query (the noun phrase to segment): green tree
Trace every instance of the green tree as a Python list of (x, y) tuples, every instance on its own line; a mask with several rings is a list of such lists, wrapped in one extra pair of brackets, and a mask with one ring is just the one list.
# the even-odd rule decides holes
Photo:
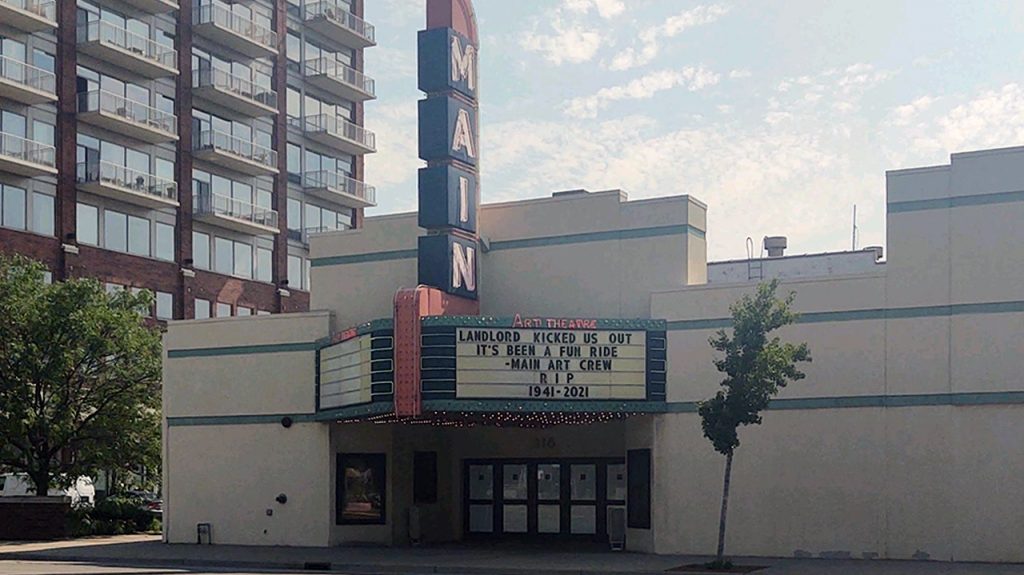
[(45, 283), (43, 265), (20, 256), (0, 256), (0, 467), (28, 475), (38, 495), (46, 495), (51, 487), (66, 487), (82, 475), (93, 476), (101, 469), (133, 469), (140, 464), (155, 468), (159, 466), (160, 416), (161, 337), (157, 328), (146, 325), (140, 316), (151, 307), (152, 297), (146, 290), (134, 295), (126, 289), (110, 296), (96, 280), (76, 279), (50, 284)]
[(724, 554), (726, 522), (733, 455), (740, 442), (738, 436), (738, 426), (761, 424), (762, 418), (760, 412), (767, 407), (772, 397), (789, 382), (803, 379), (806, 375), (797, 369), (797, 362), (811, 362), (810, 352), (806, 343), (784, 343), (777, 337), (768, 338), (772, 332), (795, 321), (798, 315), (790, 309), (796, 295), (792, 291), (784, 300), (776, 297), (778, 280), (758, 284), (754, 296), (746, 295), (730, 306), (732, 321), (732, 335), (721, 329), (709, 341), (712, 348), (724, 355), (715, 359), (715, 367), (726, 376), (715, 396), (699, 405), (703, 433), (713, 444), (715, 450), (726, 457), (716, 559), (712, 566), (725, 567)]

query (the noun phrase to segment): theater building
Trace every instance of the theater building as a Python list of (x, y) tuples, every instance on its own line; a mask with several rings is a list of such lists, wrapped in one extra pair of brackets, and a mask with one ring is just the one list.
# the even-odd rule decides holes
[[(632, 201), (622, 191), (578, 192), (479, 207), (475, 251), (446, 247), (452, 258), (425, 259), (431, 236), (415, 213), (366, 218), (365, 227), (313, 238), (310, 313), (171, 322), (165, 338), (164, 429), (165, 540), (175, 543), (196, 542), (198, 525), (217, 544), (318, 546), (518, 539), (545, 541), (624, 539), (626, 549), (654, 553), (709, 553), (715, 546), (724, 460), (702, 435), (696, 403), (713, 395), (721, 381), (707, 338), (728, 324), (728, 306), (764, 278), (779, 276), (802, 316), (782, 337), (809, 342), (814, 359), (804, 380), (785, 388), (765, 413), (763, 426), (741, 429), (730, 506), (728, 548), (732, 554), (1024, 562), (1018, 535), (1024, 531), (1024, 381), (1020, 372), (1024, 338), (1024, 147), (954, 154), (948, 165), (888, 172), (886, 259), (876, 250), (710, 264), (706, 260), (706, 205), (688, 195)], [(448, 285), (415, 289), (431, 264)], [(472, 288), (474, 298), (451, 295), (454, 287)]]

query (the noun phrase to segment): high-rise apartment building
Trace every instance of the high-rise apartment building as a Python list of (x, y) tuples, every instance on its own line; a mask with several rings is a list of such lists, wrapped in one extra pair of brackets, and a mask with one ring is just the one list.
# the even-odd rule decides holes
[(156, 294), (155, 316), (160, 319), (204, 318), (308, 310), (308, 237), (316, 232), (362, 226), (363, 210), (375, 204), (375, 189), (364, 181), (364, 155), (376, 151), (374, 134), (363, 127), (363, 104), (375, 97), (374, 81), (363, 73), (363, 50), (375, 44), (374, 28), (363, 20), (363, 0), (253, 0), (235, 3), (207, 0), (0, 0), (0, 251), (21, 253), (45, 262), (54, 278), (94, 277), (115, 288), (150, 289)]

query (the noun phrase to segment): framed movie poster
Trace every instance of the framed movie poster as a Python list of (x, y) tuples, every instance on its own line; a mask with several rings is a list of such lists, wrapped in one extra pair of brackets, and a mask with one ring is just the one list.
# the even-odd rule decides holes
[(386, 454), (381, 453), (371, 454), (352, 454), (342, 453), (337, 456), (336, 523), (340, 525), (349, 524), (386, 524)]

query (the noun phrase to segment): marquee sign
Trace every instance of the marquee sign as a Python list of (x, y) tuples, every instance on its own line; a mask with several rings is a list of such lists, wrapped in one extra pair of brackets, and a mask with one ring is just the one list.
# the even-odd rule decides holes
[(663, 400), (665, 396), (666, 353), (665, 322), (657, 320), (621, 320), (534, 318), (427, 317), (422, 319), (422, 389), (424, 399), (510, 399), (556, 401), (629, 400)]
[(390, 320), (379, 320), (343, 332), (336, 338), (336, 342), (320, 349), (318, 353), (318, 396), (320, 409), (333, 409), (380, 401), (390, 401), (393, 396), (394, 368), (393, 363), (393, 331)]
[(478, 299), (478, 264), (477, 213), (479, 202), (479, 180), (477, 168), (479, 162), (478, 87), (478, 47), (473, 10), (468, 0), (427, 0), (428, 27), (418, 34), (418, 87), (427, 97), (419, 102), (418, 156), (429, 164), (419, 172), (419, 225), (427, 229), (428, 235), (420, 240), (418, 247), (418, 280), (420, 284), (435, 287), (456, 296), (472, 300)]

